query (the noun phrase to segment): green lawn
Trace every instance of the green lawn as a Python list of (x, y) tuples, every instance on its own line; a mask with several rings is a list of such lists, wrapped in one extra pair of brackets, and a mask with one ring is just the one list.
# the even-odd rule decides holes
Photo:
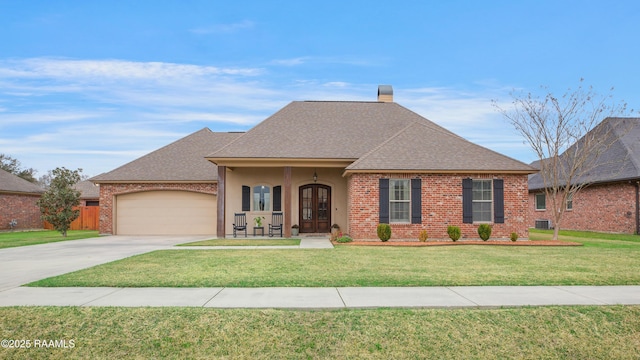
[[(338, 246), (334, 249), (292, 249), (261, 251), (231, 250), (178, 250), (156, 251), (64, 275), (35, 282), (30, 286), (102, 286), (125, 287), (279, 287), (418, 286), (509, 285), (640, 285), (640, 242), (623, 240), (604, 240), (570, 236), (571, 241), (582, 242), (584, 246), (570, 247), (453, 246), (408, 248), (402, 247), (368, 247)], [(545, 237), (547, 234), (532, 233), (532, 238)]]
[(247, 359), (504, 359), (640, 359), (640, 306), (601, 307), (548, 307), (483, 310), (473, 309), (391, 309), (323, 311), (249, 310), (229, 310), (194, 308), (32, 307), (0, 308), (0, 339), (36, 339), (73, 341), (75, 347), (66, 349), (37, 348), (21, 349), (0, 348), (0, 358), (97, 359), (139, 358), (144, 359), (186, 358)]
[(301, 239), (212, 239), (208, 240), (180, 244), (177, 246), (299, 246)]
[(96, 237), (98, 236), (98, 231), (75, 230), (73, 231), (69, 231), (66, 238), (56, 231), (39, 231), (17, 232), (8, 232), (0, 233), (0, 248), (4, 248), (24, 246), (63, 241), (74, 240)]

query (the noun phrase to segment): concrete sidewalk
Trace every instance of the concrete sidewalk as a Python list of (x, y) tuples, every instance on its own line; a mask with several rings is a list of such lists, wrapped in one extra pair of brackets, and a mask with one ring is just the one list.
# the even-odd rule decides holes
[(573, 305), (640, 305), (640, 286), (462, 286), (458, 287), (404, 287), (370, 288), (366, 287), (316, 288), (81, 288), (42, 288), (20, 287), (0, 292), (0, 306), (110, 306), (133, 307), (170, 307), (249, 308), (318, 309), (399, 307), (404, 308), (486, 308), (528, 306)]

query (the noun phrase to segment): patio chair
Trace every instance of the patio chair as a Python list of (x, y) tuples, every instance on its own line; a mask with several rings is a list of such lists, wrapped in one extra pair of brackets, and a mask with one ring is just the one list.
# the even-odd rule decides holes
[(283, 213), (281, 212), (273, 212), (272, 215), (272, 220), (270, 224), (269, 225), (269, 236), (273, 238), (274, 232), (279, 231), (280, 233), (280, 237), (283, 237)]
[(247, 237), (247, 231), (246, 214), (244, 213), (235, 213), (234, 217), (233, 230), (233, 237), (235, 238), (237, 235), (237, 231), (244, 231), (245, 233), (245, 237)]

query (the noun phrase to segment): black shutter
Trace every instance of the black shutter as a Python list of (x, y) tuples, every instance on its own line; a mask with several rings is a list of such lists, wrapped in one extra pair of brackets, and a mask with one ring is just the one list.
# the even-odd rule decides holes
[(379, 181), (379, 222), (389, 224), (389, 179), (384, 179), (380, 178)]
[(473, 223), (473, 202), (472, 204), (473, 196), (473, 180), (469, 178), (463, 179), (462, 183), (463, 193), (462, 195), (463, 199), (463, 223)]
[(503, 179), (493, 179), (494, 205), (494, 223), (504, 223), (504, 188)]
[(250, 211), (250, 204), (251, 190), (249, 186), (244, 186), (243, 184), (242, 189), (242, 211)]
[(273, 191), (273, 211), (281, 211), (281, 186), (274, 186)]
[(421, 179), (411, 179), (411, 224), (422, 224), (421, 209)]

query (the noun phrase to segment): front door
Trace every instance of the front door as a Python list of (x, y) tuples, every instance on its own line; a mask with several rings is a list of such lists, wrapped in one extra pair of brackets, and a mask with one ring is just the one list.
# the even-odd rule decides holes
[(331, 189), (329, 186), (317, 184), (310, 184), (299, 187), (299, 203), (300, 233), (319, 233), (330, 232), (331, 221), (330, 217), (331, 209)]

